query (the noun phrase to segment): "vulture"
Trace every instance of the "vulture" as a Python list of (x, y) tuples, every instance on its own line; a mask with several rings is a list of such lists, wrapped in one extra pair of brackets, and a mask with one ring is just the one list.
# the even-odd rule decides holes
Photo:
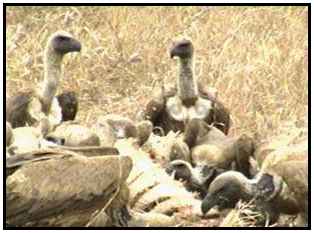
[(197, 83), (194, 73), (194, 65), (193, 60), (194, 50), (192, 42), (186, 39), (181, 39), (183, 40), (176, 41), (170, 51), (170, 58), (179, 57), (179, 74), (177, 78), (177, 82), (175, 87), (168, 89), (163, 88), (157, 93), (155, 93), (153, 99), (149, 101), (144, 110), (141, 117), (152, 122), (154, 127), (160, 127), (166, 135), (171, 130), (175, 132), (179, 131), (183, 132), (186, 124), (190, 120), (194, 118), (205, 120), (208, 124), (212, 124), (226, 134), (227, 134), (230, 126), (230, 113), (216, 97), (214, 93), (208, 90), (201, 85)]
[(45, 136), (49, 132), (50, 128), (49, 122), (47, 118), (43, 118), (36, 127), (32, 126), (27, 126), (14, 128), (14, 129), (10, 128), (10, 123), (7, 123), (6, 139), (10, 141), (7, 145), (7, 149), (6, 154), (7, 157), (13, 155), (32, 151), (49, 145), (49, 142), (45, 141)]
[(126, 117), (114, 114), (108, 114), (108, 115), (97, 118), (97, 122), (94, 127), (94, 131), (99, 135), (100, 139), (102, 145), (113, 146), (118, 139), (129, 138), (134, 138), (139, 146), (143, 145), (148, 139), (153, 129), (152, 122), (145, 120), (135, 123), (131, 120)]
[(251, 177), (250, 164), (250, 157), (253, 157), (255, 146), (253, 139), (245, 135), (234, 137), (227, 136), (215, 127), (214, 126), (210, 126), (202, 120), (198, 119), (193, 119), (188, 123), (183, 136), (183, 140), (178, 140), (174, 142), (170, 154), (170, 160), (172, 160), (167, 167), (167, 172), (170, 173), (175, 172), (175, 178), (182, 179), (187, 181), (187, 188), (193, 190), (195, 189), (200, 192), (201, 196), (206, 195), (209, 184), (211, 183), (216, 176), (228, 170), (234, 169), (242, 173), (247, 177)]
[(258, 162), (259, 160), (260, 170), (253, 179), (249, 179), (239, 172), (233, 171), (226, 172), (216, 177), (209, 187), (208, 192), (202, 203), (202, 213), (207, 213), (212, 207), (217, 206), (221, 209), (225, 208), (232, 207), (241, 199), (245, 201), (255, 199), (256, 204), (259, 209), (268, 213), (270, 221), (276, 221), (280, 213), (293, 215), (300, 214), (303, 220), (302, 226), (307, 225), (308, 205), (308, 140), (304, 138), (284, 146), (285, 142), (275, 150), (272, 146), (274, 141), (270, 142), (271, 147), (263, 145), (264, 150), (258, 149), (256, 156)]
[(57, 144), (61, 143), (61, 145), (70, 147), (91, 146), (100, 146), (100, 139), (99, 137), (93, 130), (74, 121), (66, 121), (59, 125), (51, 132), (46, 136), (46, 139)]
[[(27, 125), (31, 126), (46, 117), (48, 118), (52, 126), (58, 125), (63, 120), (62, 111), (56, 97), (57, 90), (61, 76), (61, 67), (63, 58), (65, 54), (73, 52), (79, 52), (81, 49), (81, 43), (68, 33), (66, 32), (60, 31), (53, 34), (48, 40), (44, 53), (44, 78), (38, 88), (18, 93), (7, 101), (6, 108), (6, 120), (11, 123), (12, 128), (21, 127)], [(65, 99), (64, 96), (60, 96), (62, 106), (67, 101), (74, 96)], [(68, 115), (63, 117), (68, 118)]]
[[(19, 156), (25, 153), (30, 153), (42, 149), (47, 149), (51, 148), (56, 149), (62, 149), (86, 155), (87, 156), (98, 154), (103, 154), (118, 155), (119, 153), (116, 148), (107, 146), (108, 147), (100, 146), (99, 137), (89, 129), (86, 127), (74, 124), (70, 125), (66, 122), (58, 126), (53, 132), (49, 132), (49, 121), (46, 119), (41, 121), (37, 127), (28, 126), (15, 128), (16, 129), (11, 130), (11, 142), (6, 148), (6, 156), (8, 157), (13, 155)], [(9, 131), (7, 129), (7, 136)]]
[(137, 124), (135, 124), (128, 118), (112, 114), (111, 114), (98, 118), (97, 123), (90, 128), (79, 124), (79, 123), (74, 121), (70, 121), (64, 122), (55, 128), (55, 130), (51, 132), (46, 136), (47, 140), (51, 141), (55, 143), (62, 142), (61, 145), (71, 147), (92, 146), (98, 146), (113, 147), (117, 139), (128, 138), (135, 138), (136, 142), (140, 146), (146, 142), (150, 135), (152, 131), (152, 126), (151, 122), (147, 121), (142, 121)]
[(64, 150), (42, 150), (22, 155), (9, 157), (6, 161), (6, 223), (10, 225), (21, 227), (25, 226), (34, 227), (68, 227), (73, 226), (77, 227), (94, 226), (127, 226), (130, 216), (127, 208), (129, 197), (129, 191), (126, 184), (126, 180), (132, 168), (132, 160), (127, 156), (113, 156), (109, 155), (103, 156), (99, 155), (87, 157), (80, 154)]

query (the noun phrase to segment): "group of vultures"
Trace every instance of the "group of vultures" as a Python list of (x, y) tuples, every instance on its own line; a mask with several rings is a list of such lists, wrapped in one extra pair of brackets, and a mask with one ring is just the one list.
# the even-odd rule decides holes
[[(61, 78), (63, 57), (67, 54), (81, 51), (82, 43), (67, 32), (60, 31), (51, 35), (46, 45), (44, 53), (44, 77), (36, 88), (18, 92), (6, 100), (6, 227), (179, 227), (198, 226), (207, 227), (230, 226), (293, 226), (306, 227), (308, 223), (308, 130), (293, 124), (282, 124), (275, 136), (262, 141), (251, 137), (247, 134), (235, 135), (228, 135), (231, 124), (230, 112), (218, 99), (218, 91), (197, 81), (194, 74), (194, 48), (190, 39), (182, 38), (174, 42), (169, 52), (171, 59), (175, 58), (178, 63), (178, 73), (174, 84), (160, 87), (153, 93), (151, 98), (134, 119), (114, 114), (98, 116), (96, 122), (90, 127), (75, 118), (79, 108), (78, 92), (68, 91), (58, 94), (58, 88)], [(233, 211), (238, 211), (238, 225), (232, 222)]]

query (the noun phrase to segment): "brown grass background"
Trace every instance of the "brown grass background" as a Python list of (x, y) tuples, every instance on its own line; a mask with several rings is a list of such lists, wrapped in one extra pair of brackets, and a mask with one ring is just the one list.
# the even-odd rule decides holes
[(195, 51), (196, 75), (203, 84), (215, 87), (218, 91), (219, 98), (231, 111), (233, 124), (231, 134), (246, 133), (264, 138), (275, 133), (282, 122), (293, 121), (303, 126), (307, 125), (308, 99), (308, 8), (299, 6), (273, 7), (260, 6), (256, 7), (233, 6), (205, 7), (177, 7), (171, 6), (157, 7), (112, 7), (105, 6), (85, 7), (17, 7), (9, 6), (6, 12), (6, 84), (7, 98), (23, 88), (31, 87), (43, 78), (42, 54), (48, 36), (58, 30), (64, 30), (71, 33), (82, 42), (83, 48), (80, 54), (65, 55), (60, 91), (69, 89), (79, 92), (80, 106), (78, 119), (88, 125), (92, 124), (101, 114), (116, 113), (133, 118), (149, 99), (154, 88), (159, 88), (163, 79), (165, 83), (174, 83), (177, 73), (176, 61), (169, 58), (168, 50), (173, 40), (179, 36), (188, 36), (193, 40)]

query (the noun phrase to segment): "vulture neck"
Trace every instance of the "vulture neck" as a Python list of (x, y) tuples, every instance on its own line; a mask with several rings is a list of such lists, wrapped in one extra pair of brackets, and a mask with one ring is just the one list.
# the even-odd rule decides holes
[(233, 175), (233, 177), (240, 186), (241, 187), (242, 195), (245, 199), (249, 199), (253, 197), (255, 192), (254, 190), (256, 182), (257, 181), (253, 179), (251, 180), (246, 177), (242, 174), (238, 172), (235, 172)]
[(179, 97), (182, 101), (184, 105), (189, 106), (193, 105), (197, 99), (198, 97), (198, 90), (196, 81), (194, 77), (194, 68), (193, 57), (189, 58), (180, 58), (179, 67), (179, 74), (177, 82), (178, 90), (178, 95)]
[(47, 47), (45, 51), (44, 58), (44, 79), (41, 85), (42, 85), (39, 91), (39, 95), (41, 99), (43, 107), (43, 112), (47, 114), (50, 110), (51, 105), (52, 101), (56, 94), (61, 74), (61, 64), (63, 56), (63, 55), (56, 53), (51, 47)]

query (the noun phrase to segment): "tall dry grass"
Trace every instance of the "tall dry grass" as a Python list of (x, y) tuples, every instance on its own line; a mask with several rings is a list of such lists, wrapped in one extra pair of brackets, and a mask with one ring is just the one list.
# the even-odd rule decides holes
[(7, 28), (6, 33), (6, 73), (7, 95), (14, 95), (19, 89), (31, 87), (43, 77), (42, 54), (48, 36), (58, 30), (65, 30), (75, 35), (84, 45), (81, 54), (67, 55), (64, 61), (64, 74), (60, 90), (71, 89), (79, 93), (80, 104), (79, 119), (89, 124), (93, 123), (98, 116), (108, 113), (117, 113), (132, 117), (140, 110), (150, 97), (153, 87), (160, 87), (162, 79), (166, 83), (174, 83), (177, 74), (176, 63), (169, 58), (168, 49), (175, 37), (184, 35), (192, 38), (196, 52), (196, 75), (203, 83), (214, 87), (218, 90), (220, 99), (231, 111), (233, 123), (231, 134), (246, 133), (264, 138), (274, 133), (282, 121), (295, 121), (302, 125), (307, 125), (308, 93), (308, 9), (304, 7), (242, 7), (238, 6), (200, 7), (105, 7), (17, 7), (9, 6), (6, 13)]

